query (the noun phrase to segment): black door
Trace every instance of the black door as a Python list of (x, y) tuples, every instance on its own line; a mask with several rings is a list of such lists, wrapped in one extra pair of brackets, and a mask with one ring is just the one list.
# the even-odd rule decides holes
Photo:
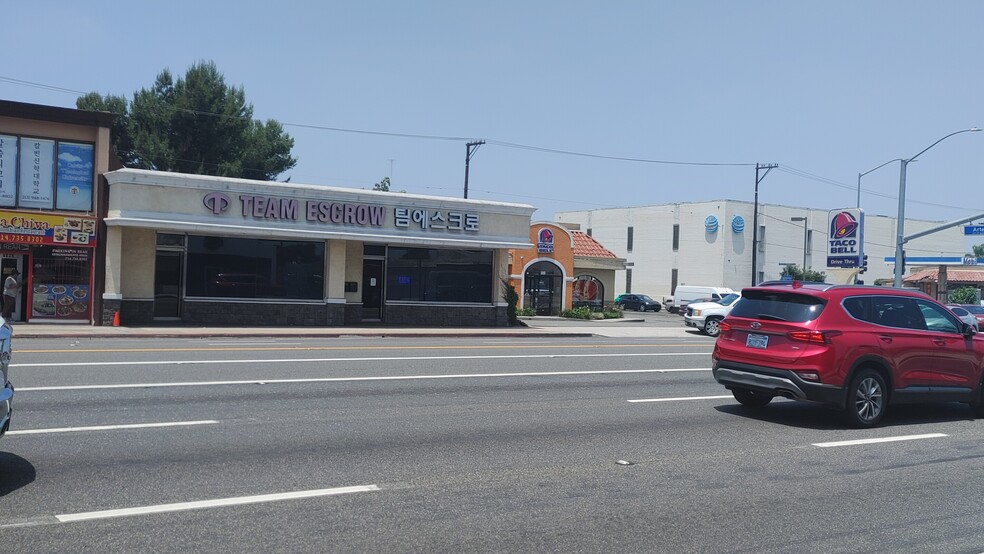
[(364, 259), (363, 266), (362, 297), (363, 301), (363, 320), (381, 320), (382, 313), (383, 281), (383, 260), (373, 259)]
[(154, 293), (154, 317), (164, 319), (181, 318), (180, 300), (182, 269), (182, 252), (174, 251), (158, 251), (156, 255)]

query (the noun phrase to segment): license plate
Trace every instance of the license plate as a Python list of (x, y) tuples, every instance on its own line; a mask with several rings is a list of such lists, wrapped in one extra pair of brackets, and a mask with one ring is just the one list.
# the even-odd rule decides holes
[(764, 335), (748, 334), (746, 341), (746, 346), (750, 348), (765, 349), (767, 348), (768, 342), (769, 337)]

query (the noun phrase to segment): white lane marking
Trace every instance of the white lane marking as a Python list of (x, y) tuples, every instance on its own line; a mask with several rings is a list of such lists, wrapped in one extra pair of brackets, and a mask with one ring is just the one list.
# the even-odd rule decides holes
[(674, 356), (708, 356), (710, 352), (696, 352), (694, 353), (622, 353), (600, 354), (566, 354), (454, 356), (385, 357), (322, 358), (280, 359), (183, 360), (161, 361), (119, 361), (44, 363), (10, 364), (10, 368), (43, 367), (128, 366), (147, 365), (185, 365), (208, 364), (258, 364), (275, 363), (284, 364), (322, 362), (390, 361), (470, 360), (575, 358), (602, 357), (610, 358), (619, 357), (634, 357), (649, 356), (653, 357)]
[(161, 513), (230, 506), (291, 500), (381, 490), (375, 485), (354, 486), (270, 494), (188, 502), (109, 510), (57, 515), (55, 517), (58, 521), (63, 523)]
[(11, 430), (6, 433), (8, 435), (22, 435), (39, 434), (58, 433), (81, 432), (114, 430), (169, 427), (190, 426), (216, 424), (220, 422), (213, 420), (203, 420), (201, 421), (169, 422), (156, 423), (134, 424), (107, 425), (101, 426), (76, 427), (22, 430)]
[(297, 346), (303, 344), (303, 342), (281, 342), (277, 340), (258, 341), (254, 340), (238, 340), (236, 341), (210, 341), (204, 344), (211, 346), (258, 346), (264, 344), (272, 344), (278, 346)]
[(931, 433), (929, 434), (913, 435), (866, 439), (853, 440), (819, 443), (814, 443), (813, 446), (824, 448), (830, 447), (849, 446), (882, 443), (936, 438), (947, 437), (947, 434), (939, 433)]
[(733, 398), (732, 395), (721, 395), (719, 396), (704, 396), (686, 397), (664, 398), (640, 399), (628, 400), (628, 402), (633, 403), (662, 402), (679, 401), (707, 400), (716, 399), (726, 399)]
[(145, 388), (236, 385), (315, 383), (334, 382), (389, 381), (411, 380), (519, 377), (549, 377), (558, 376), (626, 374), (688, 372), (695, 371), (710, 371), (710, 368), (696, 368), (694, 369), (658, 369), (545, 372), (503, 373), (396, 376), (378, 376), (356, 377), (276, 379), (263, 379), (228, 381), (182, 382), (170, 383), (138, 383), (95, 385), (76, 385), (33, 387), (17, 387), (16, 393), (47, 391)]

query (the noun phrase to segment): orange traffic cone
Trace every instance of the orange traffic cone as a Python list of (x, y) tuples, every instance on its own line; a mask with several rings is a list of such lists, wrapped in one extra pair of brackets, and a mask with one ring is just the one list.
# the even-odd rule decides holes
[(116, 311), (113, 318), (112, 325), (114, 327), (119, 327), (120, 325), (120, 320), (119, 313), (120, 312)]

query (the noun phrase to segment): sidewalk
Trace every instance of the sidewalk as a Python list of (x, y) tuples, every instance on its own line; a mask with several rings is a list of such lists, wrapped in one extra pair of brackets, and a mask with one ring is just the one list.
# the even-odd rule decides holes
[(159, 326), (130, 327), (94, 326), (84, 323), (13, 323), (14, 339), (41, 338), (194, 338), (217, 337), (309, 337), (334, 338), (357, 337), (554, 337), (587, 337), (596, 336), (633, 338), (688, 337), (684, 327), (660, 327), (643, 325), (641, 320), (599, 321), (564, 320), (560, 318), (532, 318), (523, 320), (525, 327), (477, 328), (367, 326), (351, 327), (231, 327)]

